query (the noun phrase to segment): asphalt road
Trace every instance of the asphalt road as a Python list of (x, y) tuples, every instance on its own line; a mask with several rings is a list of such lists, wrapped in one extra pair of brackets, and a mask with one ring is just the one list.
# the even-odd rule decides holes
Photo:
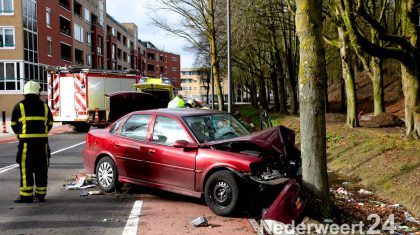
[[(45, 203), (36, 202), (27, 204), (17, 204), (12, 201), (19, 195), (19, 171), (15, 164), (15, 156), (17, 148), (17, 142), (9, 141), (10, 142), (0, 141), (0, 234), (122, 234), (128, 230), (127, 234), (255, 234), (247, 218), (230, 218), (215, 216), (201, 200), (133, 186), (130, 191), (122, 197), (114, 193), (101, 195), (80, 196), (81, 190), (66, 190), (63, 186), (77, 174), (85, 173), (82, 156), (86, 134), (68, 132), (50, 135), (50, 145), (52, 156), (49, 170), (48, 191)], [(211, 226), (203, 228), (193, 228), (189, 220), (202, 215), (206, 216)], [(134, 224), (131, 228), (128, 224)], [(94, 188), (89, 190), (99, 190)]]

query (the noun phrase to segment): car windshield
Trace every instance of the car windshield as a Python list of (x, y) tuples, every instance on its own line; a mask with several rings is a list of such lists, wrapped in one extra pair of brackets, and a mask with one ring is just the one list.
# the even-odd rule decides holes
[(184, 117), (183, 119), (189, 128), (200, 143), (228, 139), (250, 134), (249, 130), (239, 121), (235, 118), (229, 114), (212, 114), (208, 115), (196, 116)]

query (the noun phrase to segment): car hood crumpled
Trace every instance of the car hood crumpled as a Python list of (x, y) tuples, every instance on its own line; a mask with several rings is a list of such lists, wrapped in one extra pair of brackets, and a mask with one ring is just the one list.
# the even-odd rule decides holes
[(296, 158), (300, 157), (300, 152), (295, 146), (295, 132), (287, 127), (281, 126), (277, 126), (272, 128), (267, 129), (256, 132), (249, 135), (228, 139), (204, 143), (199, 146), (203, 147), (207, 147), (227, 143), (248, 142), (252, 143), (256, 145), (265, 151), (277, 153), (282, 157)]

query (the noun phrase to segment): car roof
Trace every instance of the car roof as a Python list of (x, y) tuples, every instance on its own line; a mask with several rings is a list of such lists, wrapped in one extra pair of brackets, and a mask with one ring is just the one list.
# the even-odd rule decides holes
[(140, 111), (132, 112), (135, 114), (149, 114), (164, 115), (168, 115), (177, 117), (196, 116), (212, 114), (216, 114), (225, 113), (227, 112), (215, 111), (217, 110), (204, 109), (184, 108), (164, 108), (160, 109), (157, 109)]

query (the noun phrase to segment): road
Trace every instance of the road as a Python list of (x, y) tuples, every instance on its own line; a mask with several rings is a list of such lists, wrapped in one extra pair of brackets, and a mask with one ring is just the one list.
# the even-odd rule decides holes
[[(52, 156), (49, 171), (48, 192), (45, 203), (17, 204), (13, 202), (19, 192), (19, 171), (15, 164), (15, 159), (17, 143), (12, 140), (0, 142), (0, 207), (0, 234), (154, 234), (183, 234), (187, 233), (198, 234), (255, 234), (247, 218), (227, 218), (214, 215), (201, 200), (138, 187), (131, 187), (130, 191), (122, 196), (114, 193), (101, 195), (80, 196), (81, 190), (66, 190), (63, 186), (77, 174), (85, 173), (82, 156), (86, 134), (76, 133), (70, 131), (50, 136), (50, 145)], [(211, 227), (195, 228), (190, 225), (189, 220), (202, 215), (207, 217)]]

